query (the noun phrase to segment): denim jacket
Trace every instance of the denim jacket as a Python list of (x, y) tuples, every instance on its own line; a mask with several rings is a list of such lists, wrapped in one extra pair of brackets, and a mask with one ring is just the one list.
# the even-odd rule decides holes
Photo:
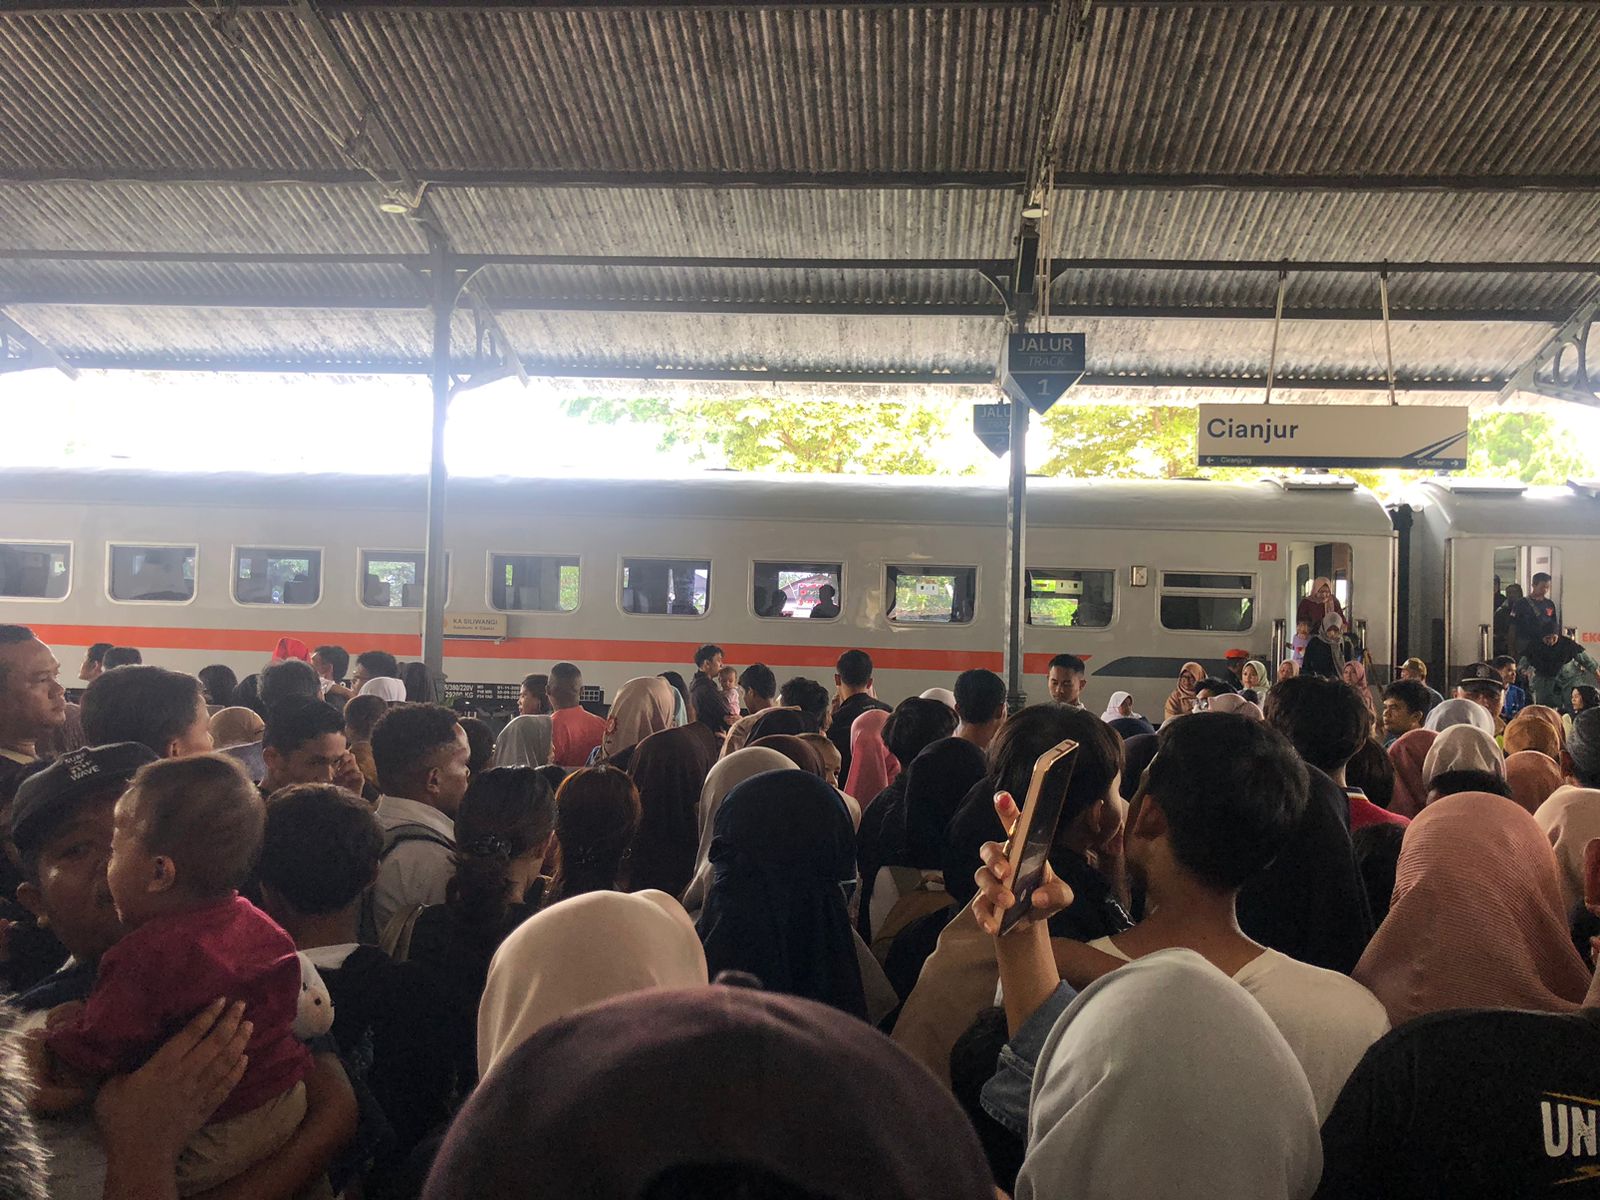
[(1001, 1050), (996, 1073), (981, 1089), (980, 1101), (985, 1111), (1002, 1125), (1025, 1139), (1028, 1134), (1028, 1112), (1037, 1061), (1056, 1022), (1076, 997), (1078, 992), (1062, 981), (1041, 1007), (1032, 1014)]

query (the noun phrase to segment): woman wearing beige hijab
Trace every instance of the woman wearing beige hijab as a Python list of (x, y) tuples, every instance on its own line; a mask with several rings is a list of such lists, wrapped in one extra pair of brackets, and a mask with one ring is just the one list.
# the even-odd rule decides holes
[(678, 697), (671, 684), (658, 676), (632, 678), (622, 685), (611, 705), (600, 749), (603, 760), (626, 770), (631, 750), (651, 734), (672, 727)]
[(1169, 695), (1164, 706), (1164, 720), (1170, 720), (1193, 712), (1197, 697), (1196, 688), (1199, 682), (1206, 678), (1205, 668), (1197, 662), (1186, 662), (1180, 671), (1175, 689)]
[(636, 893), (596, 892), (578, 896), (536, 914), (505, 938), (492, 960), (478, 1016), (478, 1063), (480, 1078), (544, 1026), (594, 1003), (650, 988), (687, 988), (708, 984), (705, 956), (693, 924), (677, 901), (660, 892), (644, 891)]

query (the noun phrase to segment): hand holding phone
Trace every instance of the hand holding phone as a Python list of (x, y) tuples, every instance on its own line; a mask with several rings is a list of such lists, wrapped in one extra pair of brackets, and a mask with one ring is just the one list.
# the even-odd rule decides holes
[(1079, 744), (1065, 739), (1036, 759), (1024, 807), (1008, 842), (1007, 857), (1011, 867), (1011, 889), (1016, 901), (1003, 915), (999, 931), (1002, 936), (1031, 911), (1033, 894), (1043, 881), (1048, 857), (1064, 809)]

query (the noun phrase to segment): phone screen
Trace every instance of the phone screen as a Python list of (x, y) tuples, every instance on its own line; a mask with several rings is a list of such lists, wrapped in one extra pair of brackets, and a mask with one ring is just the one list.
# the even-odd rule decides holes
[(1002, 935), (1031, 911), (1031, 897), (1043, 879), (1045, 866), (1063, 812), (1076, 758), (1077, 743), (1064, 740), (1037, 760), (1022, 815), (1013, 834), (1009, 857), (1014, 868), (1012, 890), (1017, 902), (1002, 916), (1001, 931)]

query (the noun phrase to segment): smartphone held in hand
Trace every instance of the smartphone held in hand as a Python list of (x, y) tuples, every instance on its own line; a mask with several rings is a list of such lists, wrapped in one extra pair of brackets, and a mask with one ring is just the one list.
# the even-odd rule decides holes
[(1002, 935), (1031, 911), (1033, 894), (1043, 881), (1046, 862), (1064, 809), (1079, 743), (1065, 739), (1036, 759), (1024, 805), (1009, 840), (1007, 854), (1011, 869), (1011, 889), (1016, 901), (1003, 915), (1000, 928)]

